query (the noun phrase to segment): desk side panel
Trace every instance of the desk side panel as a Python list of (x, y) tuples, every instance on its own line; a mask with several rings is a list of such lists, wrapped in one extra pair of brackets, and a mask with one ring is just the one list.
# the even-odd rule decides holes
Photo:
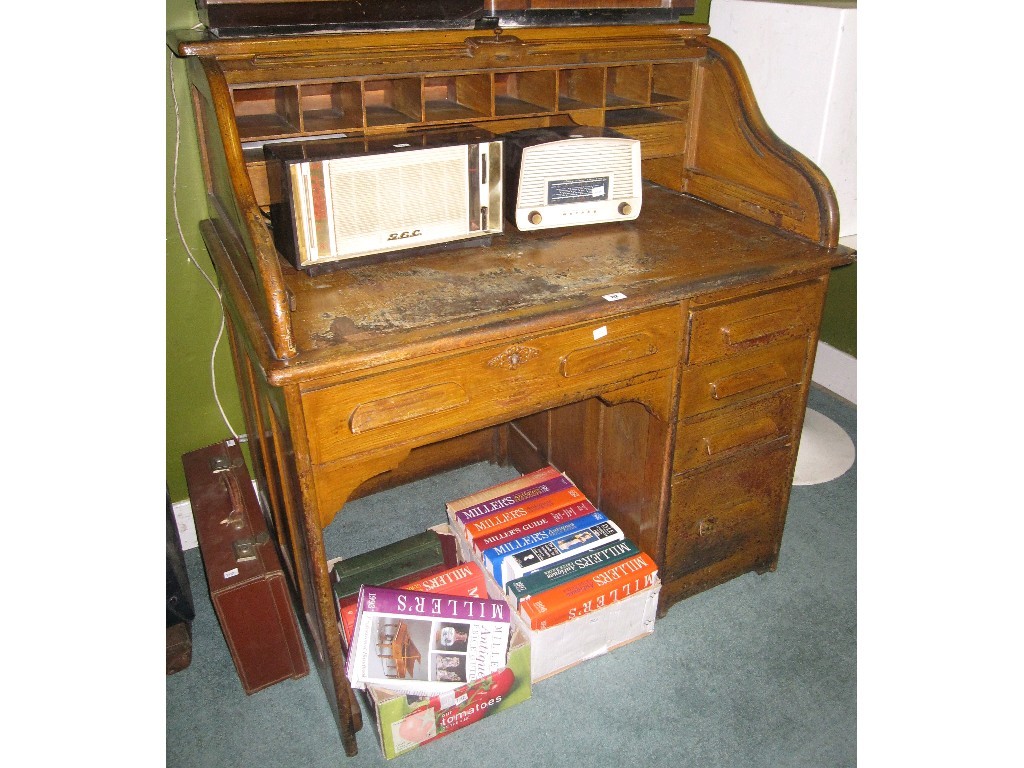
[(272, 341), (275, 357), (286, 360), (295, 355), (287, 297), (278, 257), (268, 229), (257, 204), (250, 179), (244, 164), (229, 92), (218, 63), (214, 60), (191, 58), (187, 63), (202, 166), (212, 220), (242, 282), (247, 300), (254, 308)]
[(777, 137), (766, 123), (758, 107), (742, 64), (733, 51), (719, 41), (709, 38), (706, 57), (698, 69), (696, 94), (685, 164), (682, 174), (683, 190), (725, 208), (831, 248), (837, 246), (839, 226), (838, 204), (830, 183), (816, 165)]

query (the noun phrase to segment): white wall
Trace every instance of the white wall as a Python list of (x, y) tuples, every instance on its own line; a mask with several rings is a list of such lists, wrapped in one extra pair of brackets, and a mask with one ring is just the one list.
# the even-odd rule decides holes
[(755, 97), (768, 125), (779, 137), (817, 164), (830, 180), (836, 192), (840, 210), (840, 237), (857, 233), (856, 154), (856, 2), (798, 2), (778, 0), (712, 0), (710, 14), (711, 35), (733, 48), (746, 69)]
[[(856, 2), (800, 2), (796, 0), (712, 0), (710, 15), (711, 35), (733, 48), (743, 64), (759, 107), (770, 128), (783, 140), (818, 165), (832, 183), (840, 207), (840, 242), (856, 247), (857, 217)], [(856, 404), (857, 359), (822, 342), (819, 346), (812, 380)]]

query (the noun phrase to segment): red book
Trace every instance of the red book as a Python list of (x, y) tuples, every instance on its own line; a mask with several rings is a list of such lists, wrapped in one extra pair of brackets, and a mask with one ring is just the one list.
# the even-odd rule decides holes
[[(446, 569), (423, 578), (416, 577), (411, 581), (397, 585), (394, 588), (412, 591), (430, 592), (451, 595), (476, 597), (484, 599), (488, 598), (484, 574), (480, 565), (473, 561)], [(354, 602), (341, 606), (340, 610), (346, 644), (350, 644), (354, 629), (358, 605)]]
[(557, 510), (546, 513), (538, 517), (519, 522), (471, 541), (477, 553), (522, 536), (548, 528), (560, 523), (590, 514), (598, 510), (588, 499), (583, 500)]
[(464, 529), (466, 538), (474, 545), (477, 539), (492, 535), (516, 525), (520, 525), (548, 513), (585, 501), (586, 497), (580, 489), (570, 483), (568, 487), (507, 508), (483, 518), (465, 523)]
[(584, 615), (632, 595), (654, 584), (657, 573), (657, 566), (649, 555), (642, 553), (620, 561), (580, 578), (555, 587), (520, 601), (519, 613), (532, 629), (538, 630), (547, 628)]

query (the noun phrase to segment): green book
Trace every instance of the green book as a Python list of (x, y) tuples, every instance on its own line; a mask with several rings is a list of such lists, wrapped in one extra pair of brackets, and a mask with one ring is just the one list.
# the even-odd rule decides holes
[(513, 607), (517, 610), (520, 601), (559, 585), (587, 575), (610, 564), (639, 553), (639, 548), (631, 541), (626, 539), (607, 544), (596, 549), (582, 553), (577, 557), (562, 561), (509, 581), (506, 585), (506, 594)]
[(347, 598), (354, 598), (362, 584), (381, 586), (431, 568), (442, 566), (449, 567), (456, 564), (454, 540), (452, 536), (430, 530), (352, 557), (343, 559), (334, 564), (332, 571), (333, 588), (337, 600), (343, 601)]

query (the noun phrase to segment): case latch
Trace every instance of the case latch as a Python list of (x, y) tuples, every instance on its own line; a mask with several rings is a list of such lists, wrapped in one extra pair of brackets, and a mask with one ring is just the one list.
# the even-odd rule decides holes
[(264, 531), (259, 533), (256, 537), (236, 540), (233, 542), (233, 546), (236, 562), (240, 563), (250, 561), (257, 559), (257, 547), (269, 541), (269, 534)]

